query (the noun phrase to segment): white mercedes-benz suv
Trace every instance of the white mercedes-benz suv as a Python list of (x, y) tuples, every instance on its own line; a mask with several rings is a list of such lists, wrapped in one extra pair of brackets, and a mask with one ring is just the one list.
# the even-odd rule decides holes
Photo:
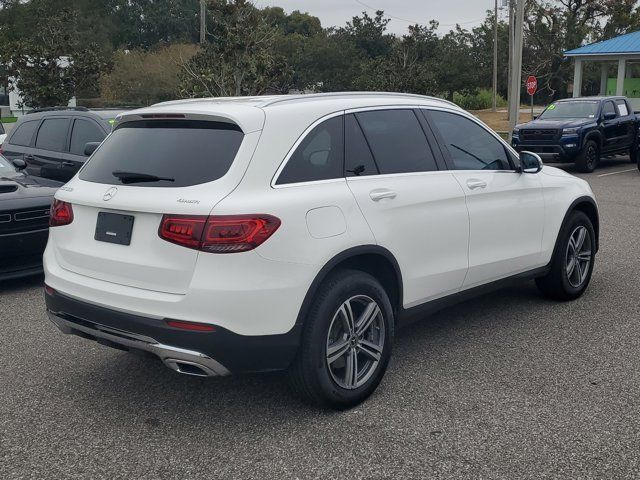
[(596, 202), (587, 182), (545, 165), (533, 153), (518, 153), (476, 118), (447, 101), (415, 95), (376, 93), (342, 93), (314, 95), (200, 99), (168, 102), (120, 115), (112, 132), (73, 179), (58, 191), (51, 212), (50, 238), (44, 255), (46, 304), (50, 319), (63, 331), (125, 350), (141, 349), (157, 355), (167, 366), (185, 375), (214, 376), (256, 371), (287, 370), (294, 389), (309, 400), (334, 408), (349, 408), (369, 396), (381, 381), (390, 360), (395, 329), (409, 318), (518, 278), (533, 278), (544, 295), (565, 301), (577, 298), (587, 289), (598, 248), (599, 223)]

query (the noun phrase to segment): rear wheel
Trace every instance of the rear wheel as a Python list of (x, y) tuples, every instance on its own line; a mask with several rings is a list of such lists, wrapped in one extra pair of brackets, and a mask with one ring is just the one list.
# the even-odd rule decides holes
[(629, 156), (630, 154), (630, 159), (631, 163), (636, 163), (640, 162), (640, 158), (638, 156), (640, 151), (637, 144), (634, 144), (630, 149)]
[(587, 142), (578, 156), (576, 160), (576, 165), (579, 171), (585, 173), (590, 173), (594, 171), (598, 164), (600, 159), (599, 151), (599, 147), (597, 143), (592, 140), (587, 141)]
[(302, 342), (297, 357), (289, 371), (290, 383), (294, 391), (312, 403), (337, 409), (344, 409), (357, 405), (373, 393), (384, 375), (390, 358), (394, 331), (393, 311), (387, 294), (378, 281), (367, 273), (345, 269), (333, 275), (324, 282), (317, 293), (305, 322)]
[(575, 211), (561, 230), (549, 273), (544, 277), (536, 279), (537, 286), (547, 297), (558, 300), (572, 300), (582, 296), (590, 281), (594, 265), (596, 244), (595, 232), (591, 221), (587, 215), (579, 211)]

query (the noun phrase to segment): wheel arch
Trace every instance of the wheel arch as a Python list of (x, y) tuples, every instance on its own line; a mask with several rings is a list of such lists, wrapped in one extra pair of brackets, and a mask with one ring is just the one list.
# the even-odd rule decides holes
[(377, 245), (365, 245), (348, 249), (332, 257), (320, 270), (312, 282), (305, 296), (297, 318), (297, 324), (303, 324), (316, 292), (324, 280), (332, 273), (340, 269), (353, 269), (363, 271), (372, 275), (381, 283), (388, 295), (396, 317), (402, 308), (403, 290), (402, 275), (398, 262), (390, 251)]
[(601, 152), (603, 145), (603, 139), (602, 135), (599, 131), (595, 130), (594, 131), (588, 132), (585, 137), (583, 147), (585, 146), (587, 142), (592, 140), (596, 142)]
[(569, 207), (564, 217), (559, 230), (553, 257), (554, 259), (558, 246), (560, 234), (567, 223), (572, 213), (576, 211), (580, 211), (587, 215), (591, 221), (595, 232), (596, 252), (599, 250), (599, 244), (600, 226), (598, 209), (595, 200), (591, 197), (585, 195), (574, 200)]

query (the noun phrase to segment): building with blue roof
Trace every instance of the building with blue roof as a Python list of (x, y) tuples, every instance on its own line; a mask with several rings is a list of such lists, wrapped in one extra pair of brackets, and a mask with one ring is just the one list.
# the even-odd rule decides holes
[[(578, 97), (582, 95), (583, 77), (583, 70), (585, 62), (598, 62), (601, 66), (600, 95), (625, 95), (630, 98), (636, 108), (640, 108), (640, 79), (631, 77), (631, 65), (636, 62), (640, 62), (640, 30), (622, 36), (584, 46), (576, 49), (565, 52), (565, 56), (575, 60), (573, 96)], [(617, 64), (617, 77), (609, 78), (609, 72), (612, 61)]]

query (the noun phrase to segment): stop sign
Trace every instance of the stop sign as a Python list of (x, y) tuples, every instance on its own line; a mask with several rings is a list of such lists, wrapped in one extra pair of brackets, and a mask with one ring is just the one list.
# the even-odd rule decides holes
[(528, 94), (532, 96), (536, 93), (538, 84), (537, 82), (537, 78), (532, 75), (527, 78), (526, 82), (526, 86)]

